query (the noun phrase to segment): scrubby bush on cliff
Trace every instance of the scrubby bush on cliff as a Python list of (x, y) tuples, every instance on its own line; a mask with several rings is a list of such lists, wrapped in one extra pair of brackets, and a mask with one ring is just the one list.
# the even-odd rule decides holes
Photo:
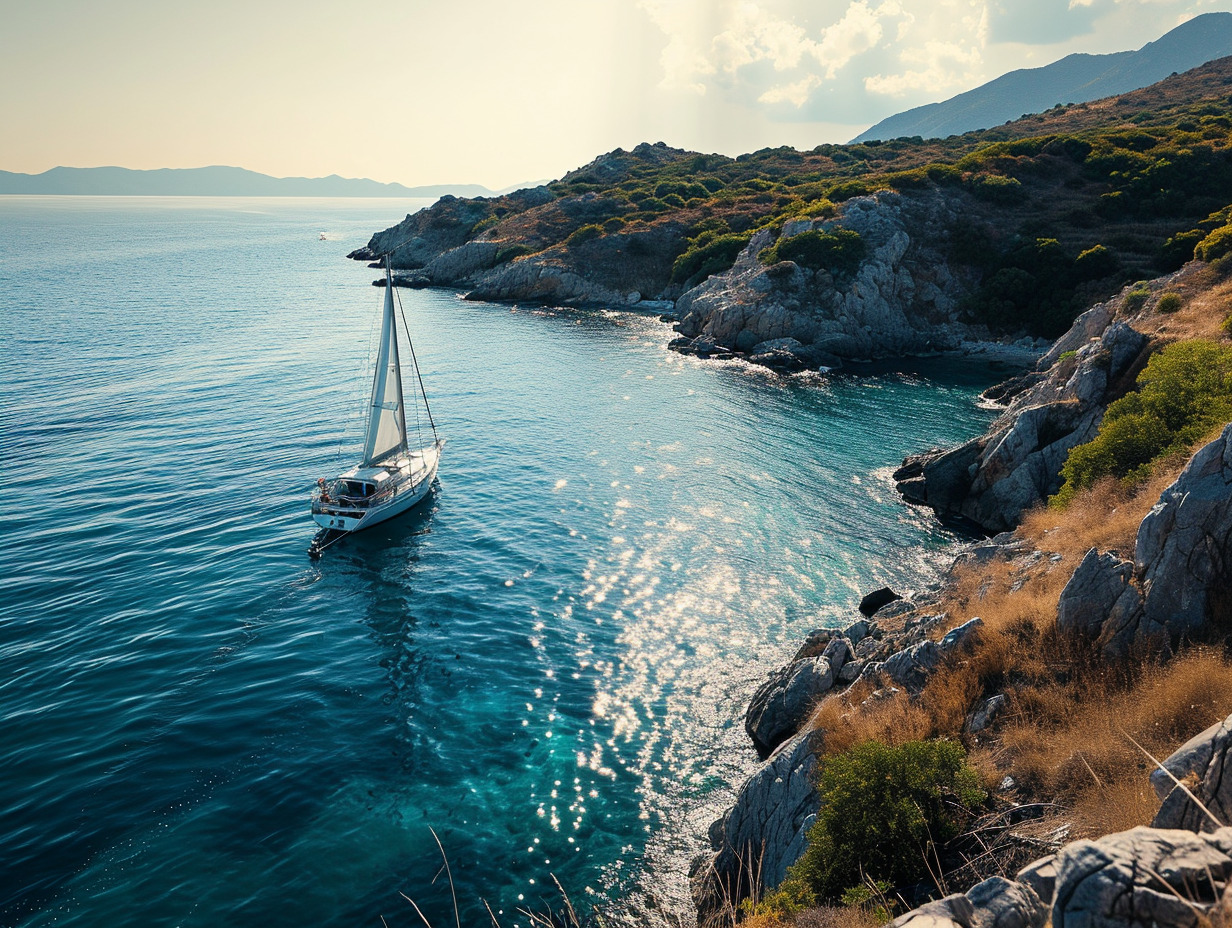
[(730, 268), (751, 237), (751, 233), (722, 233), (716, 229), (706, 229), (691, 239), (688, 247), (673, 263), (671, 281), (691, 286), (713, 274), (722, 272)]
[(1065, 484), (1052, 500), (1054, 505), (1065, 506), (1080, 489), (1093, 485), (1100, 478), (1112, 476), (1131, 484), (1148, 479), (1155, 463), (1174, 454), (1187, 451), (1232, 418), (1232, 348), (1202, 339), (1172, 344), (1154, 356), (1137, 379), (1138, 390), (1110, 404), (1095, 439), (1072, 449), (1062, 469)]
[(808, 890), (819, 900), (839, 899), (848, 890), (869, 880), (884, 880), (895, 886), (909, 885), (927, 877), (935, 848), (960, 835), (985, 796), (960, 744), (946, 741), (910, 741), (896, 747), (870, 740), (824, 760), (818, 787), (824, 801), (816, 823), (808, 833), (809, 845), (800, 861), (789, 871), (789, 891)]
[(843, 274), (854, 274), (865, 254), (865, 244), (857, 232), (844, 229), (837, 229), (832, 232), (820, 231), (808, 231), (780, 240), (773, 246), (763, 251), (760, 256), (763, 263), (772, 264), (782, 261), (792, 261), (801, 266), (813, 270), (825, 269), (836, 275)]
[(604, 234), (603, 228), (596, 224), (588, 224), (579, 228), (568, 237), (565, 244), (570, 248), (576, 248), (600, 237)]
[(1232, 225), (1226, 225), (1212, 231), (1201, 240), (1195, 248), (1194, 254), (1197, 259), (1204, 261), (1213, 261), (1226, 255), (1232, 251)]

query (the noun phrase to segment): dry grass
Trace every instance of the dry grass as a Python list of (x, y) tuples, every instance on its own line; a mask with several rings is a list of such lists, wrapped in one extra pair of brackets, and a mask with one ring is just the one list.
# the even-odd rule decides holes
[(1060, 682), (1030, 685), (1011, 694), (1011, 718), (1000, 728), (996, 765), (1012, 773), (1027, 793), (1062, 803), (1073, 809), (1074, 837), (1094, 836), (1149, 823), (1159, 805), (1147, 781), (1153, 765), (1132, 742), (1136, 742), (1161, 760), (1191, 737), (1232, 712), (1232, 663), (1224, 653), (1195, 647), (1166, 664), (1144, 662), (1135, 667), (1100, 667), (1094, 658), (1085, 669)]
[(1062, 513), (1041, 504), (1026, 513), (1018, 530), (1019, 535), (1042, 551), (1061, 554), (1071, 570), (1092, 547), (1105, 551), (1114, 551), (1125, 557), (1132, 556), (1138, 526), (1165, 489), (1175, 480), (1184, 464), (1184, 460), (1170, 460), (1161, 463), (1150, 480), (1134, 488), (1127, 488), (1117, 478), (1109, 477), (1078, 493)]
[(861, 906), (855, 907), (839, 907), (824, 906), (806, 910), (797, 915), (795, 921), (796, 928), (881, 928), (885, 921), (870, 908)]

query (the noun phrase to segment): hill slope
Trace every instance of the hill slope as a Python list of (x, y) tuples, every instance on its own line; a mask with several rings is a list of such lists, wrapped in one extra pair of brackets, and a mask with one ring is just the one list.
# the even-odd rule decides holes
[(852, 142), (915, 136), (938, 138), (999, 125), (1025, 114), (1042, 112), (1057, 104), (1086, 102), (1148, 86), (1174, 73), (1189, 70), (1214, 59), (1232, 54), (1232, 13), (1207, 13), (1192, 19), (1138, 50), (1102, 55), (1073, 54), (1044, 67), (1013, 71), (972, 90), (939, 103), (927, 104), (887, 118), (855, 138)]
[(202, 196), (310, 196), (341, 197), (436, 197), (448, 194), (471, 196), (489, 196), (493, 192), (479, 185), (437, 185), (413, 187), (364, 179), (343, 178), (336, 175), (320, 178), (278, 178), (236, 167), (212, 166), (187, 169), (135, 170), (118, 167), (77, 168), (57, 167), (36, 175), (0, 171), (0, 194), (39, 195)]

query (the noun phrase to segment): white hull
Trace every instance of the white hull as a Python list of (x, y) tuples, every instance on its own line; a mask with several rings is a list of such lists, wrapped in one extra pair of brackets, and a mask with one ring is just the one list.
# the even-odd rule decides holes
[[(370, 499), (330, 496), (319, 492), (314, 497), (312, 509), (314, 521), (323, 528), (341, 532), (355, 532), (378, 524), (405, 512), (425, 499), (429, 494), (436, 475), (443, 441), (434, 444), (379, 466), (389, 474), (388, 486)], [(334, 480), (334, 486), (348, 478), (348, 473)]]

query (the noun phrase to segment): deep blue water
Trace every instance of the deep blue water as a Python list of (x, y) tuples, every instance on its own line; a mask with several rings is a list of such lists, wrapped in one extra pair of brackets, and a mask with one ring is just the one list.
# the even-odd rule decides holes
[(886, 583), (909, 587), (929, 578), (954, 537), (896, 499), (888, 474), (906, 452), (974, 435), (988, 419), (972, 400), (995, 376), (976, 366), (932, 366), (928, 372), (783, 380), (743, 365), (699, 362), (667, 352), (670, 327), (652, 318), (620, 313), (536, 310), (465, 302), (448, 292), (401, 292), (438, 424), (447, 441), (437, 494), (419, 511), (333, 546), (319, 564), (308, 561), (310, 486), (352, 462), (360, 437), (367, 365), (381, 297), (370, 270), (343, 256), (419, 203), (386, 201), (0, 198), (0, 437), (5, 481), (0, 586), (0, 924), (23, 926), (391, 926), (420, 924), (404, 893), (439, 927), (454, 920), (432, 827), (446, 849), (465, 924), (487, 924), (486, 899), (504, 927), (527, 923), (516, 909), (557, 902), (553, 874), (576, 902), (687, 911), (684, 871), (712, 821), (756, 762), (741, 726), (745, 703), (758, 682), (813, 626), (848, 622), (861, 592)]

